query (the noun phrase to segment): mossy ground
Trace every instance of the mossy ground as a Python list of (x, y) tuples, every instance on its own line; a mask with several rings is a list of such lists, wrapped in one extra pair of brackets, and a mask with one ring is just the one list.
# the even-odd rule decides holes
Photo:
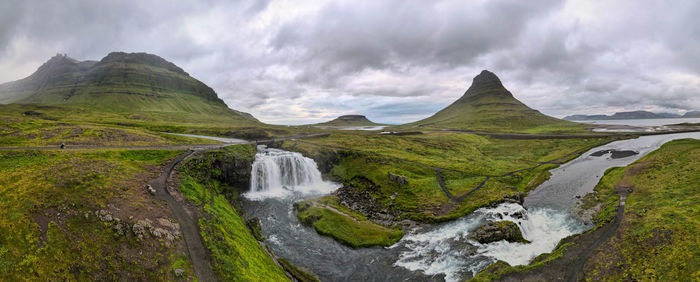
[[(400, 212), (403, 217), (426, 222), (444, 221), (457, 218), (513, 193), (531, 191), (550, 176), (548, 170), (557, 166), (556, 162), (546, 163), (552, 161), (564, 161), (587, 149), (610, 141), (606, 138), (583, 139), (523, 140), (504, 140), (463, 133), (435, 133), (407, 136), (395, 136), (348, 133), (334, 133), (328, 137), (299, 141), (284, 141), (282, 148), (299, 151), (313, 158), (324, 158), (328, 151), (335, 151), (339, 155), (337, 163), (333, 165), (328, 176), (349, 186), (359, 177), (366, 179), (379, 188), (372, 192), (372, 196), (385, 207)], [(439, 169), (447, 189), (455, 198), (471, 191), (489, 177), (485, 185), (460, 201), (451, 200), (442, 190), (435, 175)], [(409, 184), (402, 186), (387, 177), (388, 173), (406, 177)]]
[[(700, 196), (697, 192), (700, 185), (700, 140), (685, 139), (668, 142), (660, 148), (628, 166), (609, 169), (595, 188), (595, 193), (585, 196), (582, 207), (589, 208), (600, 205), (600, 209), (595, 216), (596, 227), (582, 234), (573, 235), (563, 240), (559, 244), (551, 254), (544, 254), (536, 258), (530, 265), (513, 267), (501, 262), (490, 266), (478, 274), (473, 280), (478, 281), (486, 281), (495, 280), (509, 273), (538, 269), (563, 256), (569, 257), (578, 253), (569, 254), (567, 250), (576, 245), (583, 236), (588, 236), (613, 221), (620, 201), (619, 192), (627, 193), (628, 189), (633, 189), (627, 196), (623, 219), (614, 236), (599, 247), (587, 261), (583, 269), (582, 278), (588, 281), (619, 281), (623, 280), (664, 281), (688, 281), (697, 280), (700, 275), (700, 250), (697, 243), (700, 213), (697, 208)], [(590, 241), (596, 239), (586, 238)]]
[(601, 224), (610, 220), (609, 206), (615, 207), (618, 201), (612, 196), (617, 189), (633, 189), (632, 193), (627, 196), (623, 221), (615, 236), (599, 248), (600, 252), (595, 253), (588, 261), (584, 270), (586, 280), (650, 280), (669, 281), (694, 280), (700, 278), (700, 247), (698, 247), (698, 238), (700, 223), (700, 211), (698, 207), (700, 198), (700, 140), (686, 139), (670, 142), (629, 166), (608, 171), (596, 189), (604, 207), (598, 218)]
[(318, 233), (331, 237), (346, 245), (356, 248), (362, 247), (385, 246), (390, 246), (397, 242), (404, 235), (402, 231), (397, 228), (393, 229), (376, 224), (370, 221), (365, 217), (339, 204), (334, 196), (327, 196), (322, 198), (312, 200), (297, 204), (297, 216), (302, 223), (312, 226)]
[(247, 121), (235, 122), (225, 119), (217, 119), (214, 114), (204, 118), (200, 115), (189, 116), (189, 114), (180, 112), (148, 112), (144, 113), (101, 111), (93, 108), (64, 105), (60, 106), (28, 105), (14, 104), (10, 105), (0, 105), (0, 147), (19, 146), (41, 146), (58, 145), (63, 142), (69, 145), (92, 145), (141, 146), (219, 143), (211, 140), (179, 136), (162, 133), (167, 132), (229, 137), (250, 140), (265, 139), (273, 137), (319, 132), (319, 129), (307, 127), (288, 127), (260, 124)]
[(112, 223), (99, 221), (93, 212), (103, 209), (115, 212), (127, 223), (129, 214), (139, 219), (144, 213), (168, 218), (169, 210), (150, 196), (144, 189), (146, 182), (158, 175), (159, 166), (182, 152), (174, 151), (159, 151), (99, 150), (66, 152), (67, 151), (22, 151), (0, 152), (0, 280), (15, 281), (27, 279), (46, 280), (149, 280), (174, 279), (171, 271), (174, 266), (185, 269), (186, 273), (192, 273), (188, 260), (182, 258), (183, 250), (181, 243), (168, 247), (158, 240), (149, 237), (139, 240), (128, 229), (126, 234), (120, 236), (112, 227)]
[(222, 172), (213, 167), (213, 163), (220, 154), (224, 154), (250, 161), (254, 158), (255, 150), (252, 145), (237, 145), (224, 148), (219, 151), (210, 151), (199, 157), (201, 161), (189, 160), (180, 169), (181, 192), (208, 215), (200, 219), (199, 223), (202, 237), (212, 256), (213, 269), (220, 279), (228, 281), (285, 281), (289, 280), (281, 267), (276, 264), (251, 233), (247, 226), (245, 221), (230, 201), (234, 201), (238, 196), (234, 188), (218, 179)]

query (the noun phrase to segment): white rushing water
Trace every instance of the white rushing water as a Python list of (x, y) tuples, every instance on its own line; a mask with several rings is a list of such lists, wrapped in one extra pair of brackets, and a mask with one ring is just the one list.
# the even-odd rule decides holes
[(312, 194), (326, 194), (332, 192), (340, 186), (332, 182), (323, 181), (321, 174), (316, 164), (312, 159), (305, 157), (299, 153), (270, 148), (260, 144), (253, 164), (251, 174), (251, 184), (250, 191), (243, 195), (252, 200), (261, 200), (267, 198), (280, 198), (289, 196), (295, 194), (307, 195)]
[[(505, 203), (493, 208), (483, 208), (476, 211), (472, 214), (453, 223), (445, 224), (429, 232), (412, 234), (405, 237), (401, 241), (408, 250), (402, 253), (395, 265), (404, 267), (413, 271), (420, 270), (429, 275), (446, 274), (445, 281), (458, 281), (462, 279), (464, 274), (473, 275), (490, 264), (498, 260), (502, 260), (512, 265), (522, 265), (527, 264), (538, 255), (552, 251), (560, 239), (584, 231), (584, 226), (571, 219), (565, 214), (548, 209), (535, 209), (527, 211), (521, 205), (512, 203)], [(469, 239), (469, 234), (484, 223), (505, 220), (514, 222), (520, 227), (523, 237), (531, 243), (512, 243), (505, 241), (499, 241), (485, 244)]]
[[(429, 275), (445, 274), (445, 281), (459, 281), (476, 273), (497, 260), (502, 260), (513, 266), (529, 264), (536, 256), (553, 251), (561, 239), (571, 235), (583, 232), (592, 226), (577, 216), (575, 212), (579, 197), (592, 192), (594, 187), (608, 168), (626, 166), (674, 139), (689, 138), (700, 139), (700, 132), (645, 136), (634, 139), (616, 141), (590, 150), (574, 160), (550, 171), (553, 176), (525, 198), (524, 207), (514, 203), (505, 203), (492, 208), (482, 208), (467, 216), (452, 222), (439, 225), (426, 232), (412, 232), (404, 237), (395, 247), (402, 246), (406, 248), (394, 264), (413, 271), (422, 271)], [(500, 241), (484, 244), (468, 239), (468, 234), (485, 223), (501, 220), (513, 221), (518, 225), (524, 238), (531, 243), (512, 243), (505, 241)], [(609, 153), (596, 157), (591, 154), (602, 150), (633, 150), (639, 154), (617, 159), (611, 158)], [(520, 213), (524, 216), (514, 216)]]

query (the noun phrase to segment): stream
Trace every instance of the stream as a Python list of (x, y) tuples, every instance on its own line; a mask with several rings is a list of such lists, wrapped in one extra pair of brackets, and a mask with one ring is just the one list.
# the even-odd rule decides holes
[[(323, 181), (313, 160), (296, 153), (260, 147), (253, 167), (250, 192), (244, 194), (243, 208), (249, 217), (258, 217), (267, 243), (276, 255), (286, 258), (295, 265), (309, 270), (325, 281), (460, 281), (471, 277), (495, 261), (502, 260), (512, 265), (527, 264), (539, 254), (551, 252), (562, 238), (588, 230), (593, 226), (589, 220), (578, 216), (576, 210), (581, 196), (590, 193), (608, 168), (626, 166), (671, 140), (686, 138), (700, 139), (700, 132), (645, 136), (634, 139), (616, 141), (590, 150), (573, 160), (550, 171), (553, 176), (528, 194), (522, 206), (514, 203), (505, 203), (493, 208), (482, 208), (469, 215), (453, 221), (409, 231), (398, 243), (386, 248), (370, 248), (354, 249), (344, 246), (330, 238), (317, 234), (312, 228), (301, 225), (292, 206), (294, 202), (330, 193), (340, 186), (336, 183)], [(468, 233), (488, 221), (511, 220), (519, 225), (523, 235), (530, 243), (511, 243), (504, 241), (481, 244), (467, 238)]]

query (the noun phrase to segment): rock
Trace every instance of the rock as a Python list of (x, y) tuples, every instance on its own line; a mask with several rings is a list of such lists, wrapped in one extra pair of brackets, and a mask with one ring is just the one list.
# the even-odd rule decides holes
[(105, 210), (98, 210), (100, 211), (96, 211), (95, 214), (101, 222), (109, 222), (113, 220), (112, 214)]
[(401, 186), (407, 185), (408, 183), (406, 177), (400, 176), (389, 172), (388, 175), (389, 180), (395, 182)]
[(117, 234), (121, 236), (125, 235), (125, 229), (122, 223), (117, 223), (113, 225), (113, 228)]
[(175, 276), (180, 278), (184, 277), (185, 271), (183, 269), (177, 268), (173, 270)]
[(137, 237), (138, 238), (142, 240), (144, 239), (146, 234), (148, 234), (150, 229), (151, 229), (151, 221), (147, 219), (143, 219), (145, 220), (138, 220), (132, 227), (132, 231)]
[(470, 238), (484, 244), (497, 241), (505, 240), (509, 242), (513, 242), (530, 243), (522, 237), (522, 234), (517, 224), (511, 221), (497, 221), (488, 223), (478, 228), (469, 234)]
[(150, 185), (147, 185), (146, 190), (147, 188), (147, 190), (151, 195), (155, 195), (156, 194), (156, 190)]

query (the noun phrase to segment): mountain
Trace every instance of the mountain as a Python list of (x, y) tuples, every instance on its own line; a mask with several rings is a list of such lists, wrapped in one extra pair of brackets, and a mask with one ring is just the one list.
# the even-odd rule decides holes
[(490, 131), (509, 132), (520, 131), (535, 132), (539, 128), (553, 131), (564, 130), (564, 128), (578, 130), (580, 126), (574, 123), (547, 116), (527, 106), (515, 98), (503, 85), (498, 77), (490, 71), (484, 70), (474, 78), (472, 84), (461, 98), (432, 116), (422, 120), (401, 126), (401, 128), (414, 127)]
[(678, 118), (682, 117), (681, 115), (673, 113), (669, 113), (663, 112), (661, 113), (657, 113), (657, 115), (658, 115), (665, 118)]
[(365, 116), (361, 115), (343, 115), (333, 120), (326, 122), (322, 123), (314, 124), (314, 126), (379, 126), (383, 125), (368, 120)]
[(193, 118), (204, 120), (211, 118), (222, 120), (257, 122), (251, 115), (230, 109), (217, 95), (213, 89), (191, 76), (181, 68), (158, 56), (145, 53), (134, 53), (112, 52), (99, 61), (79, 61), (62, 54), (56, 55), (43, 64), (29, 77), (0, 85), (0, 103), (7, 104), (11, 103), (78, 106), (106, 112), (135, 114), (166, 119), (188, 119)]
[(656, 113), (645, 111), (632, 111), (628, 112), (618, 112), (612, 115), (571, 115), (564, 118), (566, 120), (601, 120), (624, 119), (648, 119), (671, 118), (680, 118), (681, 116), (677, 114), (669, 113)]
[(683, 116), (683, 118), (700, 118), (700, 111), (688, 111), (690, 112), (686, 112)]
[(565, 120), (594, 120), (605, 119), (609, 118), (608, 116), (604, 115), (571, 115), (563, 118)]

